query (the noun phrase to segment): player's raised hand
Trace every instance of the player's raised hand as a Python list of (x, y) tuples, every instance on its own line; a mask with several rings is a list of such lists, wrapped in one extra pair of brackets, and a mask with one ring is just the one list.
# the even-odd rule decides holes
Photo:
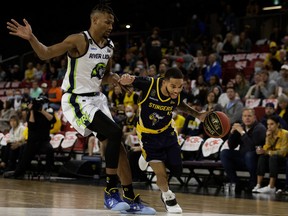
[(30, 40), (33, 35), (31, 26), (30, 25), (25, 18), (24, 20), (23, 18), (24, 25), (19, 24), (16, 20), (12, 19), (11, 20), (10, 22), (7, 22), (7, 29), (9, 29), (9, 34), (17, 36), (27, 40)]

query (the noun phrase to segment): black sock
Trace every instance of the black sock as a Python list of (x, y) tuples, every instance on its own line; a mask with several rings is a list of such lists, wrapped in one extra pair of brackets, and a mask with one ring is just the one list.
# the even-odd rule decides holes
[(107, 185), (106, 187), (106, 191), (108, 191), (112, 188), (117, 188), (118, 180), (118, 176), (116, 175), (111, 175), (107, 174), (106, 177), (106, 185)]
[(128, 185), (125, 185), (127, 186), (122, 185), (123, 193), (124, 191), (124, 196), (128, 198), (133, 199), (135, 198), (135, 196), (132, 184)]

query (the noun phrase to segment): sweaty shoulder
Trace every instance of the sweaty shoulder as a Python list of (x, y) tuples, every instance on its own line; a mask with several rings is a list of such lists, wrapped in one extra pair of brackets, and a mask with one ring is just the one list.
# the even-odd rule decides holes
[(81, 56), (86, 53), (88, 43), (87, 42), (87, 37), (82, 33), (77, 33), (75, 34), (69, 35), (63, 42), (68, 44), (69, 48), (68, 53), (70, 57), (74, 57), (75, 58)]

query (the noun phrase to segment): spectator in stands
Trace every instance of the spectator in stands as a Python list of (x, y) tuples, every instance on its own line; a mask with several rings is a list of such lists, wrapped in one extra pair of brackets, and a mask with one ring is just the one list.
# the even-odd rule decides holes
[(192, 95), (195, 97), (202, 99), (204, 103), (208, 90), (208, 84), (205, 82), (204, 77), (204, 76), (200, 74), (197, 78), (195, 82), (193, 83), (191, 91), (192, 91)]
[(22, 94), (20, 89), (15, 89), (14, 94), (13, 100), (12, 98), (11, 101), (13, 108), (17, 111), (21, 109), (22, 101)]
[(279, 49), (278, 51), (277, 43), (273, 41), (271, 41), (269, 45), (270, 51), (266, 56), (265, 60), (264, 61), (264, 65), (266, 66), (269, 60), (270, 61), (272, 59), (273, 59), (277, 60), (281, 65), (282, 61), (281, 63), (281, 57)]
[(117, 107), (124, 104), (124, 98), (125, 96), (123, 92), (122, 91), (120, 86), (116, 86), (110, 90), (109, 95), (108, 94), (109, 101), (112, 107), (114, 106)]
[(33, 81), (32, 84), (32, 86), (30, 90), (29, 94), (32, 99), (37, 98), (39, 97), (42, 92), (42, 90), (39, 86), (37, 81)]
[(223, 46), (221, 52), (221, 54), (231, 54), (235, 53), (235, 48), (233, 42), (233, 38), (234, 36), (232, 32), (228, 32), (226, 35), (225, 40), (224, 38)]
[(257, 97), (256, 92), (256, 88), (258, 88), (258, 85), (261, 81), (261, 77), (259, 71), (257, 74), (256, 72), (254, 76), (253, 77), (254, 83), (252, 86), (251, 84), (244, 98), (243, 99), (244, 103), (247, 99), (256, 99)]
[(23, 91), (22, 99), (21, 104), (22, 102), (22, 108), (27, 108), (28, 104), (32, 101), (32, 97), (30, 95), (30, 89), (27, 87), (25, 87)]
[(4, 107), (3, 108), (0, 112), (0, 132), (4, 133), (5, 134), (10, 131), (10, 126), (9, 121), (11, 117), (16, 115), (16, 112), (10, 100), (6, 100), (4, 103)]
[(242, 101), (236, 97), (237, 95), (237, 94), (234, 87), (227, 87), (226, 90), (227, 96), (229, 100), (227, 104), (224, 107), (223, 112), (229, 117), (231, 125), (232, 125), (237, 122), (240, 122), (242, 113), (243, 105)]
[[(203, 138), (204, 138), (205, 134), (203, 126), (203, 124), (199, 119), (192, 116), (193, 115), (188, 115), (185, 117), (185, 121), (182, 129), (180, 135), (185, 139), (191, 136), (199, 136)], [(188, 105), (192, 107), (194, 109), (198, 111), (202, 111), (202, 107), (201, 103), (199, 99), (195, 99), (191, 101), (187, 101)]]
[[(281, 66), (280, 75), (276, 80), (276, 81), (278, 88), (278, 94), (281, 93), (286, 94), (284, 95), (288, 95), (288, 65), (286, 64), (285, 64)], [(280, 89), (281, 87), (281, 91)]]
[(255, 84), (255, 80), (254, 78), (255, 74), (259, 74), (259, 72), (261, 72), (264, 67), (265, 67), (263, 61), (256, 61), (254, 64), (254, 71), (251, 75), (249, 79), (250, 85), (250, 86)]
[(246, 16), (253, 17), (257, 16), (258, 14), (259, 16), (260, 11), (261, 11), (259, 3), (255, 0), (249, 0), (249, 1), (246, 7)]
[(209, 91), (213, 91), (213, 90), (215, 87), (219, 89), (220, 93), (219, 91), (217, 95), (219, 97), (223, 90), (222, 89), (222, 88), (219, 77), (216, 75), (211, 75), (208, 83), (208, 93)]
[(28, 62), (27, 65), (27, 67), (24, 73), (24, 81), (27, 82), (32, 82), (34, 80), (36, 69), (34, 66), (33, 62)]
[(234, 84), (235, 90), (238, 94), (241, 100), (244, 101), (244, 98), (248, 91), (250, 86), (248, 80), (246, 80), (246, 79), (243, 72), (237, 72), (235, 76), (235, 82)]
[(49, 106), (55, 111), (57, 111), (59, 110), (61, 106), (62, 90), (60, 86), (58, 86), (58, 82), (55, 78), (51, 83), (51, 86), (48, 91)]
[(128, 105), (132, 106), (135, 111), (139, 110), (138, 109), (138, 104), (139, 96), (137, 92), (133, 90), (135, 89), (134, 88), (131, 84), (131, 86), (127, 86), (128, 92), (127, 90), (124, 94), (124, 96), (123, 103), (125, 108)]
[(153, 64), (151, 65), (150, 65), (147, 71), (147, 76), (151, 77), (155, 77), (153, 78), (157, 77), (157, 69), (155, 65)]
[[(237, 175), (236, 171), (246, 169), (249, 171), (250, 177), (249, 186), (249, 190), (253, 188), (256, 184), (257, 174), (256, 176), (257, 163), (256, 146), (262, 146), (265, 144), (265, 140), (266, 128), (261, 123), (257, 122), (255, 113), (254, 109), (244, 108), (242, 112), (242, 123), (237, 122), (233, 124), (228, 138), (228, 143), (229, 149), (225, 149), (221, 151), (220, 156), (221, 161), (223, 165), (225, 171), (231, 183), (236, 183), (237, 190), (241, 188)], [(236, 149), (239, 144), (239, 150)]]
[(9, 123), (11, 128), (9, 132), (9, 134), (6, 141), (7, 145), (6, 146), (2, 146), (1, 151), (2, 156), (1, 157), (1, 168), (4, 168), (6, 172), (7, 171), (15, 170), (17, 163), (18, 163), (24, 147), (25, 142), (24, 133), (23, 133), (25, 128), (20, 122), (20, 121), (17, 115), (14, 115), (10, 117)]
[(42, 67), (43, 69), (43, 65), (41, 63), (37, 63), (36, 66), (36, 68), (34, 76), (34, 80), (38, 82), (40, 82), (43, 74)]
[(284, 94), (283, 94), (278, 97), (278, 105), (276, 111), (277, 114), (283, 119), (284, 119), (287, 124), (288, 124), (288, 96), (287, 96)]
[(188, 100), (192, 100), (194, 97), (192, 93), (192, 85), (191, 80), (187, 77), (185, 78), (184, 79), (183, 86), (182, 95), (184, 99)]
[[(226, 89), (230, 87), (234, 87), (234, 82), (231, 80), (230, 80), (226, 83), (226, 87), (225, 85), (224, 88), (225, 91), (221, 93), (219, 97), (218, 96), (218, 100), (217, 102), (224, 108), (229, 101), (229, 99), (226, 92)], [(239, 99), (240, 99), (238, 95), (238, 93), (236, 93), (236, 98)]]
[(28, 105), (29, 112), (27, 117), (28, 121), (28, 138), (27, 143), (24, 150), (19, 162), (15, 170), (16, 171), (5, 172), (3, 177), (12, 178), (23, 178), (25, 173), (29, 167), (32, 159), (37, 153), (41, 153), (46, 154), (46, 162), (45, 167), (46, 177), (50, 176), (54, 163), (54, 151), (52, 146), (50, 143), (50, 131), (51, 127), (56, 121), (55, 117), (53, 114), (53, 110), (45, 110), (43, 107), (42, 102), (39, 102), (39, 100), (34, 99), (33, 102)]
[(281, 64), (274, 59), (272, 59), (268, 61), (265, 67), (267, 70), (269, 74), (269, 81), (272, 80), (276, 81), (280, 76), (280, 73), (279, 72), (281, 68)]
[(239, 36), (239, 42), (236, 48), (236, 52), (239, 53), (250, 53), (252, 49), (252, 43), (251, 39), (250, 39), (245, 31), (242, 31)]
[(203, 110), (211, 112), (209, 111), (223, 111), (223, 107), (216, 101), (218, 101), (216, 95), (213, 91), (210, 91), (207, 95), (206, 99), (206, 103), (203, 107)]
[(275, 107), (273, 103), (270, 102), (265, 105), (265, 114), (261, 120), (260, 121), (267, 129), (267, 119), (271, 116), (277, 116), (275, 117), (279, 118), (279, 122), (281, 126), (281, 128), (286, 129), (287, 131), (288, 127), (288, 126), (285, 120), (283, 119), (277, 114), (276, 113)]
[(21, 81), (23, 80), (23, 76), (19, 65), (17, 64), (13, 65), (13, 66), (10, 71), (10, 81)]
[(181, 57), (177, 58), (175, 61), (175, 65), (174, 66), (181, 70), (184, 76), (187, 76), (187, 72), (188, 73), (186, 69), (183, 65), (184, 65), (184, 59)]
[(175, 127), (178, 134), (181, 133), (182, 130), (184, 125), (185, 119), (186, 118), (177, 111), (179, 110), (174, 110), (172, 113), (172, 118), (174, 122), (174, 127)]
[(161, 52), (162, 44), (162, 39), (160, 35), (160, 30), (158, 27), (154, 27), (152, 31), (152, 33), (146, 40), (146, 44), (145, 49), (146, 47), (146, 54), (148, 66), (153, 64), (157, 67), (155, 68), (159, 68), (159, 65), (162, 58), (162, 50)]
[(48, 97), (48, 89), (49, 91), (48, 84), (44, 82), (43, 82), (40, 87), (41, 87), (42, 91), (43, 92), (39, 95), (42, 96), (49, 98)]
[(196, 60), (194, 68), (190, 68), (190, 70), (188, 72), (188, 76), (190, 79), (191, 80), (196, 80), (199, 75), (203, 75), (202, 76), (205, 74), (206, 68), (207, 66), (205, 61), (206, 59), (206, 57), (202, 55), (201, 55), (197, 57), (197, 62)]
[(123, 134), (123, 138), (125, 142), (127, 150), (128, 150), (127, 155), (129, 162), (132, 174), (133, 181), (136, 182), (143, 182), (147, 181), (147, 177), (145, 172), (141, 170), (140, 169), (138, 165), (138, 161), (140, 157), (142, 152), (141, 147), (137, 138), (137, 142), (131, 141), (134, 139), (129, 136), (135, 136), (137, 137), (136, 132), (136, 126), (138, 118), (136, 113), (132, 106), (129, 105), (125, 107), (125, 112), (126, 118), (123, 123), (123, 130), (122, 128)]
[(164, 77), (167, 69), (167, 65), (165, 63), (161, 62), (159, 66), (158, 73), (158, 77)]
[[(256, 152), (259, 156), (258, 160), (257, 173), (257, 183), (252, 192), (263, 193), (274, 193), (277, 191), (275, 186), (279, 168), (285, 166), (286, 162), (286, 157), (288, 153), (288, 131), (281, 128), (278, 116), (270, 116), (267, 120), (267, 128), (265, 145), (257, 147)], [(267, 170), (267, 163), (268, 163), (270, 179), (269, 181), (269, 185), (261, 188), (261, 184), (263, 180), (265, 173)]]
[(9, 76), (8, 74), (2, 65), (1, 63), (0, 65), (0, 82), (7, 81), (7, 80)]
[(219, 55), (220, 55), (221, 52), (223, 47), (223, 38), (221, 34), (217, 34), (213, 36), (212, 39), (212, 50)]
[(67, 60), (66, 58), (62, 58), (60, 62), (60, 68), (57, 68), (58, 72), (57, 80), (63, 80), (67, 69)]
[(214, 75), (218, 76), (219, 79), (222, 79), (222, 70), (221, 66), (217, 60), (217, 57), (215, 53), (213, 53), (209, 55), (208, 60), (208, 66), (206, 68), (205, 75), (204, 73), (205, 81), (205, 82), (209, 82), (211, 76)]
[(269, 74), (267, 70), (268, 69), (262, 69), (262, 71), (260, 73), (260, 82), (256, 85), (254, 94), (255, 98), (265, 99), (268, 98), (276, 98), (278, 95), (277, 90), (277, 86), (276, 81), (272, 80), (269, 81)]

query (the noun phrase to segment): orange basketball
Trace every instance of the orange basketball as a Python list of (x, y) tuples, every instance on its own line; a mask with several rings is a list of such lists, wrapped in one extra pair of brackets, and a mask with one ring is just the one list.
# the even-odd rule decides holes
[(230, 129), (230, 121), (228, 117), (225, 113), (218, 111), (213, 111), (209, 113), (208, 114), (204, 120), (204, 129), (207, 135), (214, 138), (221, 138), (225, 136), (229, 133)]

